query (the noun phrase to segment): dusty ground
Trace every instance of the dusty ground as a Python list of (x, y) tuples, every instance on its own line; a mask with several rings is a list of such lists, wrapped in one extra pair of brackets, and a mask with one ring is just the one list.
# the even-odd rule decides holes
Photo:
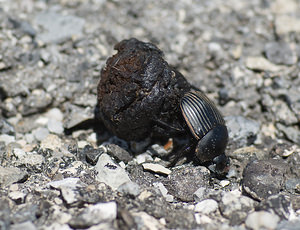
[[(222, 0), (204, 1), (126, 1), (84, 0), (70, 1), (0, 0), (0, 218), (0, 229), (229, 229), (300, 229), (300, 84), (300, 3), (296, 0), (256, 1)], [(93, 121), (97, 87), (100, 77), (100, 71), (105, 65), (107, 58), (114, 54), (113, 46), (118, 42), (132, 37), (155, 44), (165, 53), (165, 60), (183, 74), (189, 82), (203, 90), (216, 104), (225, 117), (229, 131), (230, 140), (226, 153), (231, 159), (230, 170), (225, 178), (217, 178), (206, 167), (189, 164), (167, 169), (162, 159), (166, 151), (160, 144), (147, 139), (137, 143), (124, 141), (113, 136), (100, 124)]]

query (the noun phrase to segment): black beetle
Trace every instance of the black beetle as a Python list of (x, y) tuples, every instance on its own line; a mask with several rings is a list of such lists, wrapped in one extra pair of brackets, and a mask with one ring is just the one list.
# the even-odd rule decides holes
[(205, 94), (198, 90), (192, 89), (184, 95), (180, 102), (180, 106), (182, 114), (186, 123), (190, 130), (194, 138), (192, 141), (190, 146), (195, 148), (195, 155), (201, 163), (206, 162), (212, 161), (214, 160), (217, 165), (224, 164), (225, 157), (224, 153), (227, 145), (228, 139), (228, 131), (223, 118), (221, 114), (214, 104)]
[[(151, 43), (142, 42), (133, 38), (131, 39), (122, 41), (114, 46), (119, 52), (107, 60), (106, 65), (101, 72), (101, 78), (97, 90), (98, 99), (96, 109), (96, 117), (100, 119), (110, 132), (123, 139), (129, 141), (138, 141), (149, 137), (161, 139), (172, 137), (174, 141), (174, 148), (173, 152), (169, 157), (174, 165), (183, 155), (192, 158), (196, 157), (199, 163), (215, 162), (217, 165), (226, 162), (226, 158), (224, 154), (228, 139), (228, 135), (224, 120), (214, 104), (201, 91), (190, 85), (181, 73), (169, 65), (163, 58), (163, 54), (156, 46)], [(182, 139), (187, 139), (186, 144), (182, 147)]]

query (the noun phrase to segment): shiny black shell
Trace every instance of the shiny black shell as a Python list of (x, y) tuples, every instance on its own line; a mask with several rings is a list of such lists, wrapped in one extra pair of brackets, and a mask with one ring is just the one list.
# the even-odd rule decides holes
[(181, 100), (180, 105), (183, 116), (191, 132), (195, 138), (198, 142), (195, 151), (196, 156), (200, 162), (204, 162), (213, 160), (216, 157), (224, 153), (228, 140), (228, 132), (226, 127), (225, 122), (221, 114), (212, 101), (204, 94), (200, 91), (196, 90), (192, 90), (187, 92)]

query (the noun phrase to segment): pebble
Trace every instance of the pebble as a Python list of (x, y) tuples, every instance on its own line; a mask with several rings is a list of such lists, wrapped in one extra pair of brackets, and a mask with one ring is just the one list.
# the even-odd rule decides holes
[(145, 170), (147, 170), (157, 173), (167, 175), (171, 174), (172, 171), (159, 164), (149, 163), (143, 163), (142, 165)]
[(171, 202), (173, 202), (174, 198), (172, 195), (168, 194), (168, 191), (164, 185), (160, 182), (156, 182), (152, 184), (154, 185), (153, 186), (159, 189), (161, 193), (163, 196), (164, 198), (165, 196), (166, 201)]
[(62, 140), (56, 135), (52, 134), (49, 134), (46, 138), (41, 141), (40, 146), (43, 149), (50, 149), (54, 150), (62, 148), (63, 144)]
[(16, 167), (4, 167), (0, 166), (0, 185), (2, 188), (11, 184), (17, 182), (24, 180), (27, 176), (28, 174)]
[(75, 17), (77, 16), (59, 14), (58, 12), (52, 11), (45, 11), (40, 13), (34, 18), (35, 22), (43, 28), (43, 31), (39, 31), (37, 38), (44, 43), (59, 43), (71, 38), (73, 36), (80, 36), (85, 22), (84, 18)]
[(145, 162), (150, 161), (150, 162), (154, 160), (153, 159), (151, 155), (150, 155), (146, 152), (138, 155), (137, 155), (135, 159), (136, 159), (137, 164), (141, 164)]
[(7, 146), (9, 143), (10, 143), (15, 141), (15, 137), (10, 135), (5, 134), (1, 134), (0, 137), (0, 141), (4, 142)]
[(22, 192), (18, 191), (13, 191), (9, 193), (8, 196), (8, 197), (14, 201), (18, 204), (19, 204), (23, 203), (26, 196), (26, 194)]
[(130, 195), (131, 196), (136, 197), (141, 193), (140, 186), (136, 183), (129, 181), (131, 182), (127, 182), (123, 184), (118, 187), (117, 191), (122, 193), (126, 195)]
[(283, 185), (285, 184), (286, 179), (289, 175), (288, 170), (288, 164), (287, 164), (281, 160), (269, 159), (271, 160), (258, 160), (250, 162), (244, 170), (243, 175), (242, 188), (243, 186), (244, 191), (254, 198), (259, 200), (263, 200), (272, 195), (277, 194), (284, 189)]
[(246, 147), (244, 146), (249, 145), (253, 144), (256, 139), (258, 132), (259, 134), (260, 127), (260, 123), (242, 116), (226, 116), (225, 119), (227, 126), (229, 135), (229, 139), (233, 140), (237, 145), (239, 147)]
[(150, 151), (154, 153), (154, 155), (156, 155), (160, 157), (164, 157), (168, 155), (169, 154), (167, 150), (164, 150), (166, 149), (162, 146), (157, 144), (155, 144), (150, 147)]
[(193, 201), (194, 199), (193, 195), (198, 188), (200, 187), (204, 187), (208, 188), (209, 186), (209, 181), (210, 173), (208, 169), (202, 166), (196, 166), (198, 167), (190, 166), (185, 166), (185, 167), (174, 169), (167, 179), (163, 181), (163, 182), (165, 186), (168, 190), (170, 194), (179, 199), (185, 201)]
[(279, 221), (280, 220), (278, 216), (265, 211), (257, 211), (259, 212), (254, 212), (249, 214), (245, 222), (246, 227), (247, 227), (254, 230), (267, 229), (271, 229), (269, 230), (275, 229)]
[(291, 49), (289, 44), (284, 42), (272, 42), (266, 44), (265, 49), (266, 57), (272, 62), (276, 64), (292, 65), (296, 63), (297, 59), (296, 55), (293, 53)]
[(221, 187), (225, 187), (229, 185), (230, 183), (230, 181), (228, 180), (221, 180), (219, 183)]
[(48, 129), (41, 127), (38, 128), (32, 131), (33, 134), (36, 139), (36, 140), (41, 141), (43, 141), (49, 134), (49, 133)]
[(45, 114), (47, 118), (48, 117), (50, 119), (55, 119), (57, 121), (63, 121), (63, 115), (62, 111), (58, 108), (53, 108), (51, 109)]
[(27, 222), (19, 223), (11, 225), (10, 230), (35, 230), (37, 229), (34, 224), (30, 221), (25, 221)]
[(195, 206), (194, 210), (195, 212), (199, 212), (206, 215), (214, 212), (217, 211), (218, 207), (218, 203), (215, 200), (211, 199), (207, 199), (205, 200), (204, 200), (200, 202), (198, 202)]
[(48, 183), (47, 186), (49, 186), (56, 189), (60, 189), (65, 187), (73, 189), (75, 189), (79, 187), (83, 187), (84, 185), (80, 180), (79, 178), (74, 178), (70, 177), (62, 180), (54, 181)]
[(281, 67), (272, 63), (263, 57), (248, 57), (245, 64), (247, 68), (248, 68), (255, 71), (264, 71), (277, 72), (281, 70)]
[(145, 212), (133, 212), (132, 215), (133, 216), (135, 221), (137, 225), (137, 229), (147, 229), (151, 230), (160, 229), (165, 229), (165, 227), (155, 218), (151, 216)]
[(49, 119), (48, 124), (47, 122), (47, 127), (50, 132), (53, 133), (58, 134), (62, 134), (64, 130), (63, 125), (64, 124), (60, 121), (53, 119)]
[(126, 171), (117, 164), (113, 162), (109, 155), (108, 155), (104, 153), (99, 158), (97, 163), (95, 167), (95, 169), (98, 173), (96, 179), (100, 182), (102, 182), (110, 186), (110, 187), (115, 190), (119, 188), (118, 187), (124, 183), (129, 182), (131, 181)]
[(230, 220), (230, 224), (233, 225), (238, 225), (242, 223), (248, 215), (249, 211), (253, 210), (254, 206), (254, 201), (248, 197), (241, 195), (241, 192), (237, 190), (235, 190), (228, 192), (224, 193), (221, 199), (220, 206), (220, 210), (223, 216), (224, 216)]
[(99, 203), (88, 207), (83, 210), (79, 215), (75, 217), (70, 220), (69, 225), (73, 228), (85, 228), (104, 222), (110, 222), (116, 219), (117, 215), (117, 206), (116, 202), (112, 201), (112, 202), (103, 203)]
[(120, 161), (127, 163), (133, 159), (132, 155), (127, 151), (119, 146), (115, 144), (109, 144), (105, 146), (107, 150), (107, 154), (111, 155), (111, 156)]
[(281, 35), (291, 33), (291, 32), (295, 33), (299, 33), (300, 31), (299, 25), (300, 23), (300, 19), (294, 16), (284, 15), (279, 15), (275, 18), (275, 22), (276, 32)]

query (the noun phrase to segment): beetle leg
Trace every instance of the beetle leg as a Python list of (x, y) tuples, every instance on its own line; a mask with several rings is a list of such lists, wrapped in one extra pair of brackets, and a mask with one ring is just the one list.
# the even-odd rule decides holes
[[(153, 120), (154, 125), (153, 129), (156, 131), (157, 130), (162, 130), (160, 131), (164, 132), (164, 136), (167, 132), (167, 134), (172, 135), (176, 134), (177, 135), (183, 134), (187, 131), (181, 126), (176, 127), (169, 124), (161, 120)], [(156, 132), (160, 133), (159, 131)]]
[(169, 156), (170, 160), (170, 164), (169, 162), (168, 167), (172, 167), (175, 166), (178, 161), (184, 157), (190, 158), (192, 157), (194, 158), (193, 154), (194, 152), (195, 144), (193, 143), (187, 143), (182, 147), (176, 150), (171, 153), (170, 154)]

